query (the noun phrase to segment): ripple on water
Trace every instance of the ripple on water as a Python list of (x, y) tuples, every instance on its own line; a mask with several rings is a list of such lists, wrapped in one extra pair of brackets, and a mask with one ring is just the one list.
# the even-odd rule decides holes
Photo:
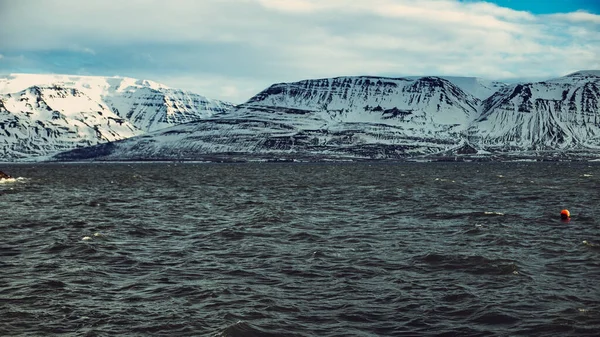
[[(4, 240), (0, 240), (0, 335), (54, 335), (301, 336), (530, 336), (593, 336), (600, 330), (599, 315), (597, 218), (597, 187), (589, 180), (600, 175), (600, 165), (569, 163), (465, 163), (214, 165), (138, 164), (39, 164), (15, 165), (10, 171), (32, 179), (0, 187), (5, 212), (0, 225)], [(569, 223), (562, 222), (554, 215), (567, 206), (574, 215)], [(163, 180), (166, 170), (173, 175)]]
[(515, 274), (518, 269), (516, 262), (510, 260), (497, 258), (493, 259), (478, 255), (449, 254), (429, 253), (415, 258), (415, 262), (424, 264), (434, 269), (444, 271), (452, 272), (457, 271), (479, 275), (506, 275)]
[(282, 337), (286, 336), (295, 337), (301, 337), (306, 335), (298, 334), (289, 331), (275, 332), (271, 332), (261, 329), (243, 321), (239, 321), (227, 327), (221, 332), (219, 336), (224, 337)]

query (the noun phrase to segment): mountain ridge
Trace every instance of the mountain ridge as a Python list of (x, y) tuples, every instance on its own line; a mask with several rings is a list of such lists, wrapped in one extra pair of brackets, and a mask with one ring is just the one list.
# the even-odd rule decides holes
[[(472, 77), (443, 76), (401, 77), (366, 76), (342, 76), (273, 84), (237, 106), (206, 113), (191, 120), (185, 118), (186, 106), (198, 106), (200, 101), (186, 100), (184, 93), (151, 81), (117, 77), (82, 77), (66, 75), (47, 76), (54, 85), (34, 85), (24, 92), (0, 95), (0, 141), (6, 142), (7, 125), (18, 125), (31, 116), (39, 115), (33, 124), (24, 124), (17, 128), (23, 135), (17, 143), (22, 145), (27, 139), (36, 138), (33, 151), (22, 156), (68, 150), (56, 156), (53, 160), (267, 160), (278, 159), (327, 160), (400, 160), (455, 156), (502, 158), (508, 153), (545, 156), (569, 152), (583, 153), (584, 158), (600, 150), (600, 70), (582, 70), (554, 79), (509, 84)], [(55, 126), (68, 115), (66, 107), (59, 107), (56, 102), (60, 97), (67, 98), (67, 106), (80, 105), (72, 113), (88, 112), (75, 133), (71, 129), (76, 123)], [(180, 117), (152, 130), (149, 126), (159, 124), (144, 111), (151, 109), (154, 116), (169, 116), (169, 108), (180, 109)], [(69, 130), (71, 144), (51, 144), (54, 139), (65, 140), (64, 127)], [(3, 116), (11, 115), (10, 109), (19, 111), (22, 119), (2, 120)], [(119, 100), (111, 100), (105, 89), (118, 94)], [(83, 130), (87, 132), (84, 143), (77, 137)], [(0, 77), (0, 92), (7, 87)]]
[(233, 107), (230, 103), (207, 99), (203, 96), (171, 88), (153, 81), (121, 77), (83, 76), (44, 74), (11, 74), (0, 77), (0, 151), (0, 158), (7, 160), (47, 155), (74, 148), (127, 138), (182, 123), (193, 121), (222, 113)]
[(319, 160), (399, 160), (456, 156), (506, 158), (506, 154), (526, 154), (531, 157), (553, 155), (570, 151), (585, 157), (599, 148), (600, 113), (598, 109), (600, 78), (595, 72), (584, 71), (545, 81), (509, 84), (498, 84), (498, 90), (484, 100), (473, 95), (473, 86), (470, 91), (443, 77), (427, 76), (417, 78), (365, 76), (344, 76), (273, 84), (226, 114), (174, 127), (147, 135), (117, 142), (103, 147), (102, 155), (94, 154), (97, 149), (75, 151), (57, 156), (61, 160), (75, 160), (83, 158), (101, 160), (261, 160), (286, 159)]

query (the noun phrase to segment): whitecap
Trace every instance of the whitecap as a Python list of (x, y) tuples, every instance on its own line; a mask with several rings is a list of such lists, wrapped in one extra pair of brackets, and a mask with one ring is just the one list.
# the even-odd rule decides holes
[(12, 178), (0, 178), (0, 184), (9, 183), (21, 182), (27, 180), (26, 178), (20, 177), (15, 178), (11, 177)]
[(9, 183), (13, 183), (17, 181), (17, 178), (0, 178), (0, 184)]
[(99, 232), (97, 232), (93, 234), (92, 238), (95, 239), (99, 239), (106, 240), (106, 236), (103, 234)]

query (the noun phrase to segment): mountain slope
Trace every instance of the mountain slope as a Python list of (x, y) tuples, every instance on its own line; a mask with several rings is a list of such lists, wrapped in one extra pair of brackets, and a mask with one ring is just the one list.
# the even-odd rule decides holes
[(475, 94), (478, 83), (457, 78), (450, 80), (438, 77), (406, 78), (344, 77), (275, 84), (228, 113), (103, 146), (62, 154), (57, 158), (64, 160), (87, 158), (119, 160), (138, 159), (252, 160), (257, 159), (360, 160), (378, 159), (437, 158), (461, 156), (498, 158), (521, 153), (533, 157), (568, 151), (589, 151), (596, 157), (600, 146), (599, 71), (584, 71), (548, 81), (498, 86), (499, 90), (482, 101)]
[(461, 124), (467, 122), (477, 114), (478, 99), (447, 80), (437, 77), (424, 77), (413, 80), (400, 78), (392, 79), (373, 77), (339, 77), (331, 79), (309, 80), (292, 83), (275, 84), (250, 99), (243, 107), (251, 110), (262, 107), (295, 109), (316, 112), (314, 113), (324, 119), (339, 122), (378, 122), (385, 121), (389, 124), (403, 124), (408, 121), (414, 121), (417, 125), (428, 124)]
[(486, 148), (498, 150), (520, 149), (525, 150), (564, 149), (578, 147), (600, 147), (600, 72), (582, 71), (559, 78), (542, 82), (518, 84), (504, 88), (483, 102), (481, 116), (469, 127), (470, 140)]
[[(152, 133), (153, 137), (143, 137), (117, 143), (104, 148), (111, 151), (101, 151), (112, 159), (146, 158), (151, 159), (202, 159), (215, 154), (235, 153), (266, 158), (291, 157), (343, 159), (348, 158), (396, 158), (428, 153), (435, 153), (459, 145), (469, 123), (478, 116), (479, 99), (448, 80), (437, 77), (424, 77), (415, 79), (368, 77), (339, 77), (273, 85), (231, 111), (218, 117), (171, 128), (160, 132)], [(83, 150), (75, 152), (83, 156), (89, 156)]]
[(85, 76), (14, 74), (0, 78), (0, 143), (3, 147), (0, 151), (0, 159), (9, 160), (49, 154), (74, 148), (127, 138), (171, 126), (213, 116), (226, 111), (233, 106), (228, 103), (207, 99), (202, 96), (170, 88), (154, 82), (128, 78)]

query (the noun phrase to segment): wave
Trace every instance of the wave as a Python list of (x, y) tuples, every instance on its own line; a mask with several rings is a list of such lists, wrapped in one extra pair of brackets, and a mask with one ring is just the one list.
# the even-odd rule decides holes
[(254, 326), (246, 322), (242, 321), (238, 321), (224, 329), (224, 330), (217, 335), (219, 337), (289, 337), (298, 337), (305, 336), (298, 334), (290, 333), (289, 331), (277, 332), (270, 332)]
[(0, 178), (0, 184), (7, 184), (20, 182), (24, 182), (28, 179), (23, 177), (18, 177), (16, 178)]
[(473, 211), (469, 212), (433, 212), (425, 214), (426, 219), (443, 220), (466, 219), (474, 220), (475, 219), (482, 219), (492, 217), (502, 217), (506, 215), (505, 213), (496, 211)]
[[(597, 291), (600, 245), (597, 235), (597, 186), (588, 181), (600, 176), (600, 168), (549, 172), (511, 166), (489, 166), (492, 171), (464, 171), (485, 166), (456, 166), (456, 184), (430, 181), (440, 172), (426, 174), (429, 167), (441, 170), (440, 164), (420, 167), (412, 172), (407, 164), (364, 168), (348, 165), (345, 172), (334, 171), (335, 166), (317, 166), (308, 175), (296, 166), (249, 166), (242, 165), (186, 166), (177, 176), (177, 186), (152, 178), (140, 179), (134, 184), (114, 185), (133, 174), (128, 165), (101, 165), (52, 167), (21, 172), (32, 183), (0, 185), (0, 197), (6, 206), (0, 226), (4, 241), (0, 246), (0, 295), (0, 330), (15, 335), (81, 334), (90, 335), (215, 336), (389, 336), (592, 335), (599, 330), (600, 295)], [(164, 172), (164, 165), (135, 165), (135, 173), (148, 178)], [(540, 183), (524, 186), (512, 182), (534, 171)], [(559, 221), (559, 210), (567, 206), (576, 214), (568, 225)], [(595, 175), (592, 179), (564, 180), (584, 172)], [(508, 177), (505, 184), (487, 182), (500, 173)], [(542, 198), (524, 204), (521, 197), (539, 194)], [(322, 167), (333, 169), (328, 175), (320, 172)], [(551, 186), (562, 188), (559, 195)]]
[(433, 253), (429, 253), (416, 258), (417, 263), (423, 263), (431, 268), (450, 271), (459, 271), (472, 274), (481, 275), (503, 275), (518, 274), (518, 269), (517, 265), (514, 261), (506, 259), (493, 259), (478, 255), (443, 254)]
[(587, 240), (583, 240), (582, 242), (585, 246), (589, 247), (593, 250), (595, 250), (600, 251), (600, 244), (591, 242)]

